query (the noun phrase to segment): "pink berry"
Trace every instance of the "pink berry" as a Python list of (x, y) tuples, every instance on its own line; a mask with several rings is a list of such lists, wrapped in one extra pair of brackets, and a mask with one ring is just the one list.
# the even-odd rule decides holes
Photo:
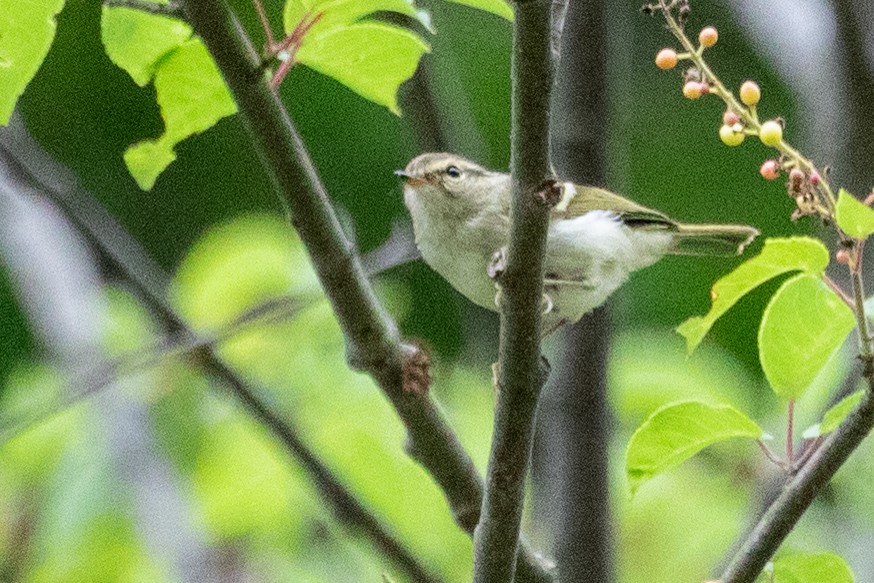
[(797, 187), (801, 185), (805, 177), (805, 175), (803, 171), (797, 168), (793, 168), (789, 174), (789, 179), (792, 185)]
[(723, 121), (724, 125), (733, 126), (740, 121), (738, 114), (733, 111), (729, 110), (724, 113), (723, 117)]
[(676, 65), (678, 60), (676, 52), (672, 49), (668, 48), (663, 48), (657, 55), (655, 59), (655, 63), (657, 67), (663, 70), (668, 70), (674, 68)]
[(763, 178), (767, 180), (773, 180), (779, 177), (779, 166), (776, 160), (766, 160), (760, 168), (760, 173)]
[(811, 185), (815, 187), (818, 186), (821, 182), (821, 178), (818, 172), (814, 171), (810, 174), (809, 180)]
[(836, 252), (836, 258), (837, 262), (846, 265), (850, 263), (850, 257), (849, 252), (845, 249), (841, 249)]

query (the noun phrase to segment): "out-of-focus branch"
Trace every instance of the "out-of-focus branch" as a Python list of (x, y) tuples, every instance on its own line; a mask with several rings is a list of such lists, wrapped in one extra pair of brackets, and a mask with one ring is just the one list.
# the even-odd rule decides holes
[[(20, 131), (16, 134), (11, 133), (20, 128), (20, 123), (0, 132), (0, 161), (17, 180), (51, 199), (91, 241), (100, 254), (120, 268), (129, 282), (158, 315), (170, 333), (182, 332), (189, 337), (193, 336), (163, 297), (167, 278), (123, 228), (98, 203), (76, 185), (74, 180)], [(256, 391), (219, 359), (211, 346), (203, 346), (199, 353), (199, 361), (208, 372), (228, 386), (247, 411), (271, 432), (303, 467), (314, 483), (326, 504), (343, 523), (367, 537), (401, 569), (415, 581), (440, 582), (400, 542), (395, 539), (361, 502), (357, 500), (309, 448), (293, 427), (261, 400)]]
[(374, 294), (352, 245), (344, 235), (319, 176), (302, 140), (286, 110), (260, 70), (258, 55), (224, 0), (185, 0), (183, 4), (189, 21), (208, 47), (234, 97), (255, 149), (279, 196), (289, 210), (292, 222), (305, 245), (346, 339), (348, 364), (373, 376), (396, 409), (408, 432), (408, 452), (428, 470), (445, 493), (457, 523), (470, 533), (479, 518), (482, 485), (475, 467), (431, 398), (411, 393), (404, 388), (405, 368), (418, 356), (416, 349), (401, 342), (395, 324), (387, 315)]
[(514, 580), (525, 484), (530, 458), (537, 401), (549, 369), (540, 352), (540, 330), (542, 303), (544, 257), (550, 208), (547, 193), (551, 171), (549, 159), (549, 108), (553, 77), (553, 57), (551, 49), (551, 2), (547, 0), (520, 0), (514, 3), (515, 15), (513, 30), (511, 168), (513, 188), (511, 208), (511, 232), (506, 267), (501, 275), (501, 333), (497, 376), (499, 395), (481, 519), (475, 535), (474, 582), (479, 583), (506, 583)]
[[(610, 340), (610, 309), (605, 305), (558, 334), (553, 372), (541, 398), (533, 462), (534, 511), (541, 521), (545, 516), (559, 580), (609, 582), (613, 580), (613, 522), (610, 515), (608, 454), (610, 447), (611, 414), (607, 400), (606, 371)], [(609, 2), (605, 0), (576, 0), (567, 6), (554, 92), (553, 117), (562, 122), (552, 124), (552, 159), (560, 179), (582, 184), (605, 185), (608, 137), (607, 83), (608, 48), (614, 38), (617, 46), (629, 40), (620, 19), (607, 20)]]

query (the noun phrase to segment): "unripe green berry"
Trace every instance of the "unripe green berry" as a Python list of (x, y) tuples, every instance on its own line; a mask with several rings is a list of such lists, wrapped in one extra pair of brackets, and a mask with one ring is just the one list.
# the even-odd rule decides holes
[(739, 145), (744, 141), (745, 135), (742, 130), (744, 129), (737, 124), (734, 126), (724, 125), (721, 127), (719, 132), (720, 138), (725, 145), (733, 147)]
[(761, 95), (761, 91), (758, 85), (753, 81), (745, 81), (740, 88), (740, 98), (743, 103), (748, 106), (754, 106), (759, 102)]
[(663, 48), (657, 55), (655, 59), (655, 63), (657, 67), (663, 70), (669, 70), (675, 67), (678, 61), (676, 52), (672, 49), (668, 48)]
[(766, 160), (760, 168), (760, 172), (761, 176), (767, 180), (773, 180), (779, 177), (779, 166), (776, 160)]
[(711, 26), (709, 26), (701, 30), (699, 34), (699, 40), (700, 44), (704, 47), (711, 47), (717, 43), (718, 37), (718, 32), (716, 28)]
[(697, 99), (701, 97), (704, 93), (703, 84), (699, 82), (695, 81), (689, 81), (684, 84), (683, 90), (683, 94), (686, 98), (691, 99)]
[(783, 136), (783, 129), (780, 123), (774, 120), (770, 120), (763, 123), (760, 130), (759, 135), (761, 142), (769, 146), (777, 146), (781, 143)]

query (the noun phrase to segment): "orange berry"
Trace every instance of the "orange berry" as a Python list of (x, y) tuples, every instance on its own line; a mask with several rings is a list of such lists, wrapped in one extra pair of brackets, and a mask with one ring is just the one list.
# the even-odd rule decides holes
[(781, 124), (775, 120), (769, 120), (762, 124), (759, 134), (760, 139), (765, 145), (772, 146), (776, 146), (781, 143), (783, 136), (783, 129)]
[(761, 176), (767, 180), (773, 180), (779, 177), (779, 166), (776, 160), (766, 160), (760, 168), (760, 172)]
[(676, 52), (672, 49), (668, 48), (663, 48), (657, 55), (655, 59), (655, 63), (657, 67), (663, 70), (669, 70), (675, 67), (678, 61)]
[(724, 113), (723, 118), (723, 123), (729, 126), (733, 126), (740, 121), (738, 114), (733, 111), (729, 110)]
[(745, 81), (740, 88), (740, 98), (743, 103), (748, 106), (754, 106), (759, 102), (761, 95), (761, 91), (758, 85), (753, 81)]
[(691, 99), (697, 99), (701, 97), (704, 92), (703, 84), (696, 81), (689, 81), (684, 84), (683, 90), (683, 94), (686, 98)]
[(718, 32), (716, 28), (712, 26), (708, 26), (700, 31), (699, 36), (699, 40), (700, 44), (704, 47), (711, 47), (717, 43), (718, 37)]

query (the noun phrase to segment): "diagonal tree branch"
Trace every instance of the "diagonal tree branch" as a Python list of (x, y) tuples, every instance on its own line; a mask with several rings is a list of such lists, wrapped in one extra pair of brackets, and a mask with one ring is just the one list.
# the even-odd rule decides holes
[(874, 428), (874, 341), (869, 334), (864, 305), (865, 295), (860, 266), (851, 269), (854, 305), (854, 312), (856, 317), (863, 376), (869, 387), (861, 403), (808, 459), (795, 476), (791, 478), (748, 536), (724, 572), (721, 579), (722, 583), (752, 583), (815, 499), (849, 457)]
[[(17, 123), (0, 133), (0, 162), (17, 178), (22, 190), (49, 196), (93, 244), (101, 255), (119, 268), (130, 283), (160, 318), (169, 332), (184, 331), (187, 336), (193, 336), (163, 297), (167, 278), (118, 222), (114, 220), (97, 201), (78, 187), (66, 171), (44, 153), (22, 132), (18, 135), (11, 133), (21, 125)], [(375, 516), (354, 496), (308, 446), (294, 428), (260, 399), (256, 390), (247, 384), (216, 355), (212, 346), (203, 346), (199, 353), (199, 363), (213, 376), (224, 383), (247, 411), (273, 434), (302, 466), (314, 483), (323, 500), (341, 522), (370, 539), (396, 566), (414, 580), (438, 583), (440, 579), (431, 574), (405, 546), (391, 535)]]
[[(289, 210), (293, 224), (307, 248), (325, 292), (332, 305), (347, 342), (347, 356), (350, 366), (368, 373), (374, 378), (398, 412), (408, 433), (408, 452), (428, 470), (445, 493), (457, 523), (468, 532), (472, 531), (479, 518), (482, 485), (475, 467), (431, 398), (413, 394), (405, 390), (403, 381), (406, 363), (417, 356), (416, 349), (401, 342), (394, 322), (387, 316), (367, 280), (353, 247), (342, 231), (314, 165), (286, 110), (260, 70), (258, 55), (224, 0), (185, 0), (183, 5), (189, 21), (208, 47), (234, 97), (255, 149), (278, 194)], [(528, 557), (526, 571), (537, 580), (550, 580)]]
[(506, 268), (501, 276), (501, 330), (498, 370), (498, 397), (493, 438), (480, 523), (476, 529), (474, 577), (475, 583), (506, 583), (514, 580), (525, 484), (530, 459), (537, 401), (549, 369), (540, 352), (540, 344), (544, 257), (550, 208), (546, 191), (551, 173), (549, 158), (549, 108), (553, 77), (553, 64), (551, 48), (551, 2), (547, 0), (516, 0), (513, 30), (511, 168), (512, 184), (511, 231)]
[(833, 476), (874, 427), (874, 399), (871, 392), (874, 388), (874, 371), (870, 371), (865, 375), (869, 389), (860, 405), (810, 458), (800, 471), (785, 485), (783, 491), (771, 505), (742, 545), (720, 578), (723, 583), (752, 583), (760, 573), (819, 493), (825, 488)]

